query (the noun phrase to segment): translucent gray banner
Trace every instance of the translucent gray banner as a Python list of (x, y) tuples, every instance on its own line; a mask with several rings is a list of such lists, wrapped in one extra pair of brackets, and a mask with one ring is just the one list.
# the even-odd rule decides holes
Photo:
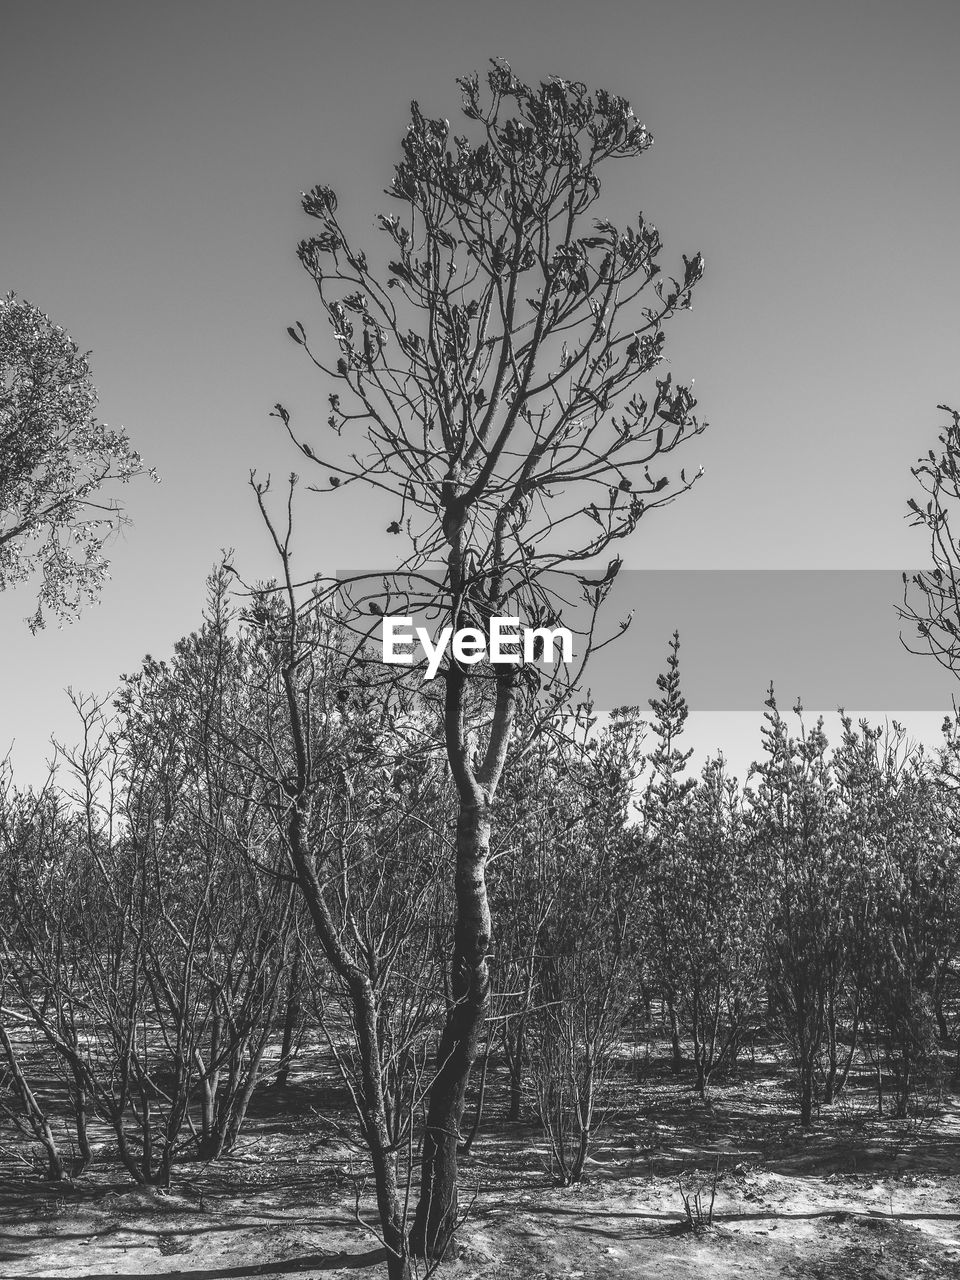
[[(600, 636), (617, 632), (619, 621), (632, 612), (634, 618), (627, 633), (592, 658), (583, 680), (600, 712), (625, 703), (642, 705), (655, 693), (656, 675), (665, 668), (669, 640), (675, 629), (681, 634), (680, 665), (683, 691), (693, 711), (744, 711), (761, 709), (772, 681), (781, 707), (790, 708), (799, 698), (810, 711), (948, 711), (959, 683), (930, 656), (910, 653), (902, 641), (917, 649), (923, 647), (915, 627), (899, 618), (896, 607), (903, 602), (902, 570), (622, 570), (601, 613)], [(564, 615), (569, 625), (576, 625), (578, 611)]]
[(899, 618), (896, 607), (903, 602), (902, 570), (685, 571), (622, 571), (608, 605), (612, 619), (634, 609), (634, 620), (624, 639), (602, 651), (588, 677), (598, 708), (647, 699), (651, 676), (664, 669), (669, 638), (675, 628), (681, 634), (680, 667), (684, 691), (692, 710), (737, 711), (761, 708), (772, 681), (781, 707), (789, 707), (799, 698), (809, 710), (948, 711), (958, 682), (930, 656), (911, 653), (903, 646), (922, 647), (915, 627)]

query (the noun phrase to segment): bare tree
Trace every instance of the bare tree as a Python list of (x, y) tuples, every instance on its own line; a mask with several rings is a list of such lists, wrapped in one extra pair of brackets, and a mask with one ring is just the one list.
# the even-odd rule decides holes
[(80, 1169), (92, 1158), (87, 1136), (87, 1114), (95, 1113), (113, 1128), (121, 1161), (134, 1181), (167, 1184), (175, 1160), (193, 1147), (202, 1160), (217, 1158), (236, 1144), (274, 1025), (291, 937), (296, 887), (276, 869), (282, 855), (272, 825), (242, 797), (240, 765), (221, 750), (222, 740), (208, 730), (212, 717), (243, 693), (234, 656), (216, 619), (180, 645), (171, 664), (148, 660), (139, 674), (126, 680), (113, 717), (94, 699), (76, 699), (82, 729), (80, 745), (59, 751), (60, 769), (32, 806), (7, 800), (0, 829), (0, 852), (11, 904), (0, 916), (0, 938), (8, 958), (2, 1015), (16, 1017), (32, 1030), (64, 1076), (75, 1117)]
[[(388, 532), (407, 535), (410, 550), (372, 611), (381, 615), (402, 597), (405, 608), (428, 608), (440, 624), (489, 632), (492, 617), (514, 617), (530, 628), (574, 623), (570, 596), (586, 598), (579, 669), (594, 645), (594, 619), (620, 567), (616, 558), (593, 580), (580, 573), (635, 529), (642, 515), (688, 490), (696, 476), (651, 473), (680, 443), (701, 430), (692, 393), (666, 374), (645, 397), (638, 384), (663, 361), (664, 325), (689, 303), (704, 266), (700, 253), (686, 259), (679, 279), (661, 277), (659, 233), (644, 216), (622, 231), (596, 211), (603, 166), (643, 155), (652, 139), (623, 98), (555, 77), (532, 89), (495, 61), (483, 88), (476, 74), (461, 79), (463, 113), (475, 138), (452, 134), (448, 121), (426, 118), (415, 102), (389, 194), (400, 211), (378, 216), (390, 253), (380, 270), (339, 223), (335, 193), (321, 185), (303, 196), (304, 210), (321, 223), (320, 233), (298, 247), (330, 322), (336, 356), (324, 357), (299, 323), (289, 332), (338, 388), (330, 397), (329, 428), (350, 444), (333, 454), (295, 429), (288, 410), (276, 412), (303, 456), (321, 467), (320, 491), (370, 485), (392, 505)], [(485, 876), (493, 810), (522, 691), (540, 685), (542, 672), (502, 660), (475, 667), (452, 657), (443, 667), (445, 748), (459, 799), (454, 872), (456, 915), (450, 971), (453, 995), (430, 1095), (413, 1248), (433, 1258), (447, 1254), (457, 1216), (457, 1150), (466, 1089), (490, 1002), (490, 917)], [(561, 701), (577, 671), (543, 693)]]
[(250, 702), (212, 717), (206, 730), (241, 767), (240, 792), (270, 829), (283, 861), (283, 879), (296, 885), (324, 966), (311, 962), (308, 996), (353, 1104), (361, 1141), (371, 1163), (378, 1221), (370, 1225), (386, 1247), (388, 1276), (408, 1280), (411, 1271), (407, 1224), (415, 1145), (414, 1122), (423, 1105), (426, 1049), (436, 1030), (439, 985), (431, 960), (442, 952), (433, 935), (445, 929), (447, 889), (438, 869), (447, 852), (450, 805), (432, 730), (420, 722), (433, 711), (420, 705), (398, 706), (399, 688), (363, 680), (350, 662), (353, 641), (341, 622), (325, 613), (314, 596), (301, 608), (290, 572), (289, 532), (276, 531), (264, 507), (283, 569), (282, 592), (269, 583), (256, 590), (236, 643), (243, 657)]

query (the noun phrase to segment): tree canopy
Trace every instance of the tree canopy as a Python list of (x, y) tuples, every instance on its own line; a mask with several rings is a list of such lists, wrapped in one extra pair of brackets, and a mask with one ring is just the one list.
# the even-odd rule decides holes
[(29, 622), (33, 630), (43, 627), (46, 610), (61, 618), (73, 616), (84, 602), (96, 598), (108, 573), (103, 546), (125, 518), (118, 500), (101, 494), (109, 481), (126, 481), (144, 469), (125, 432), (108, 428), (95, 417), (98, 399), (87, 358), (66, 332), (35, 306), (12, 294), (0, 302), (0, 591), (38, 575), (40, 580), (36, 609)]

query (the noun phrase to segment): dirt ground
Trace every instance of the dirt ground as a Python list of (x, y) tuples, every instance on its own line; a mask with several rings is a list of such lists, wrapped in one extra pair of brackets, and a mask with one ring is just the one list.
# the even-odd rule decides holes
[[(535, 1126), (505, 1125), (492, 1106), (472, 1155), (464, 1161), (464, 1200), (472, 1205), (458, 1238), (458, 1257), (439, 1272), (452, 1280), (550, 1280), (567, 1277), (667, 1280), (786, 1277), (792, 1280), (914, 1280), (918, 1277), (960, 1277), (960, 1109), (956, 1095), (944, 1096), (935, 1112), (901, 1122), (876, 1120), (867, 1089), (854, 1090), (843, 1104), (824, 1111), (809, 1134), (793, 1124), (783, 1079), (769, 1064), (756, 1063), (702, 1102), (670, 1078), (648, 1079), (625, 1093), (599, 1142), (585, 1184), (575, 1188), (553, 1187), (544, 1144)], [(266, 1276), (380, 1277), (385, 1270), (376, 1235), (356, 1217), (373, 1218), (360, 1155), (345, 1143), (325, 1089), (307, 1071), (288, 1090), (261, 1089), (238, 1153), (208, 1167), (184, 1161), (169, 1191), (137, 1189), (93, 1171), (69, 1189), (44, 1187), (31, 1176), (17, 1176), (8, 1159), (0, 1169), (0, 1278), (180, 1276), (219, 1280)], [(708, 1207), (717, 1171), (713, 1227), (689, 1230), (680, 1187)]]

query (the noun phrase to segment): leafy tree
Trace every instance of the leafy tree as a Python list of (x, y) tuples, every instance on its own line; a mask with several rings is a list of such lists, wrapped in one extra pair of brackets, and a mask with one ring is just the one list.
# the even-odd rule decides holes
[(734, 779), (729, 777), (722, 755), (706, 761), (699, 780), (686, 799), (682, 827), (649, 873), (652, 933), (659, 941), (658, 961), (668, 985), (681, 1029), (691, 1037), (697, 1092), (704, 1098), (715, 1071), (734, 1062), (748, 1020), (754, 1011), (763, 976), (762, 945), (766, 907), (757, 855), (746, 833), (741, 794)]
[(649, 758), (652, 769), (643, 800), (646, 928), (652, 943), (647, 961), (670, 1014), (674, 1072), (681, 1070), (681, 1031), (692, 1041), (697, 1091), (704, 1097), (713, 1072), (734, 1059), (761, 979), (761, 930), (763, 895), (752, 847), (746, 836), (741, 793), (719, 756), (706, 762), (699, 781), (685, 776), (691, 752), (679, 744), (689, 712), (679, 681), (679, 635), (673, 633), (666, 671), (656, 681), (661, 697), (650, 700), (655, 717), (651, 727), (657, 743)]
[[(936, 966), (948, 937), (955, 938), (956, 862), (944, 822), (942, 800), (922, 756), (915, 755), (901, 773), (889, 780), (875, 893), (876, 912), (869, 953), (873, 970), (870, 1003), (877, 1031), (886, 1036), (888, 1065), (892, 1068), (895, 1115), (905, 1117), (921, 1072), (937, 1054), (937, 1030), (932, 998)], [(882, 1109), (882, 1090), (878, 1090), (878, 1103)]]
[[(960, 764), (960, 719), (956, 714), (946, 719), (943, 726), (944, 742), (936, 758), (936, 775), (941, 806), (941, 819), (949, 844), (953, 902), (960, 891)], [(960, 983), (957, 961), (960, 956), (960, 930), (956, 908), (949, 908), (946, 913), (936, 965), (932, 997), (941, 1041), (946, 1044), (952, 1040), (960, 1046), (958, 1010), (957, 990)], [(955, 1063), (955, 1077), (960, 1080), (960, 1055)], [(951, 1025), (948, 1021), (948, 1012), (952, 1013)]]
[(658, 676), (656, 685), (662, 697), (649, 700), (654, 719), (650, 727), (657, 744), (648, 759), (652, 771), (644, 793), (643, 815), (644, 839), (653, 873), (646, 895), (653, 908), (651, 926), (657, 945), (658, 977), (670, 1019), (672, 1047), (672, 1069), (676, 1075), (683, 1065), (676, 1005), (677, 998), (670, 958), (675, 952), (674, 937), (678, 924), (663, 895), (669, 893), (675, 877), (671, 869), (681, 834), (687, 797), (696, 783), (685, 774), (693, 749), (681, 749), (680, 743), (689, 710), (680, 685), (679, 664), (679, 634), (675, 631), (671, 641), (666, 671)]
[(903, 606), (898, 610), (901, 618), (915, 625), (923, 648), (916, 651), (928, 653), (954, 674), (960, 673), (960, 542), (954, 530), (960, 498), (960, 413), (944, 404), (937, 406), (950, 417), (938, 436), (938, 449), (931, 449), (910, 471), (923, 495), (919, 502), (914, 498), (908, 499), (909, 522), (927, 531), (932, 568), (903, 576), (904, 588)]
[(893, 1095), (896, 1113), (901, 1119), (937, 1049), (937, 1001), (956, 953), (957, 937), (955, 904), (958, 885), (953, 802), (948, 784), (922, 749), (908, 745), (902, 725), (886, 730), (861, 723), (858, 733), (846, 719), (843, 745), (833, 764), (847, 798), (848, 817), (845, 822), (844, 857), (850, 903), (846, 949), (851, 969), (858, 969), (856, 996), (870, 1031), (870, 1047), (876, 1072), (878, 1108), (882, 1115), (885, 1087)]
[[(320, 232), (298, 247), (330, 322), (336, 356), (318, 353), (301, 324), (289, 331), (337, 386), (329, 401), (334, 454), (296, 431), (284, 407), (276, 412), (303, 455), (323, 469), (319, 489), (345, 489), (358, 482), (375, 487), (391, 505), (388, 532), (408, 537), (408, 553), (385, 598), (369, 601), (373, 614), (428, 608), (439, 622), (488, 632), (492, 616), (515, 616), (526, 626), (561, 626), (569, 587), (583, 592), (589, 620), (581, 628), (581, 663), (593, 645), (593, 620), (621, 565), (615, 558), (597, 580), (575, 574), (634, 531), (642, 515), (687, 491), (697, 476), (658, 474), (661, 458), (701, 429), (691, 391), (665, 375), (644, 396), (638, 385), (662, 363), (667, 320), (687, 306), (704, 269), (701, 254), (686, 258), (678, 279), (661, 276), (659, 232), (645, 217), (621, 231), (607, 217), (593, 218), (605, 165), (642, 156), (652, 138), (622, 97), (557, 78), (528, 87), (503, 62), (494, 62), (483, 89), (476, 73), (459, 80), (470, 137), (453, 134), (448, 121), (425, 117), (415, 102), (389, 194), (401, 208), (378, 219), (389, 250), (382, 270), (346, 235), (332, 190), (319, 185), (303, 197), (304, 210), (320, 222)], [(495, 800), (522, 696), (541, 688), (542, 672), (500, 660), (475, 667), (452, 658), (443, 669), (445, 747), (457, 793), (456, 916), (451, 968), (453, 993), (429, 1100), (414, 1248), (434, 1258), (446, 1255), (457, 1220), (457, 1146), (467, 1087), (490, 1002), (490, 917), (485, 875)], [(542, 691), (549, 711), (564, 701), (571, 680), (560, 678)]]
[[(538, 1113), (547, 1135), (558, 1182), (567, 1185), (581, 1181), (591, 1145), (606, 1113), (606, 1094), (617, 1050), (637, 999), (632, 964), (640, 878), (628, 816), (642, 763), (642, 727), (634, 708), (617, 708), (605, 729), (584, 739), (573, 733), (563, 747), (558, 805), (565, 818), (555, 841), (547, 883), (553, 897), (541, 934), (535, 965), (536, 1001), (530, 1045), (531, 1074), (536, 1089)], [(591, 716), (583, 727), (594, 728)]]
[(118, 501), (102, 496), (103, 487), (114, 479), (124, 482), (144, 470), (124, 431), (110, 430), (96, 419), (97, 396), (87, 359), (62, 328), (29, 303), (11, 294), (0, 302), (0, 591), (38, 574), (40, 581), (37, 609), (30, 620), (31, 630), (43, 627), (45, 609), (62, 618), (76, 614), (83, 602), (96, 598), (108, 573), (103, 551), (107, 539), (125, 519)]
[(838, 797), (821, 718), (810, 730), (802, 724), (798, 737), (790, 735), (770, 688), (763, 732), (765, 759), (752, 767), (760, 782), (750, 799), (750, 816), (754, 837), (758, 842), (773, 906), (768, 922), (766, 946), (772, 1010), (789, 1045), (794, 1062), (801, 1125), (811, 1125), (815, 1106), (822, 1100), (824, 1047), (833, 1039), (847, 985), (849, 958), (847, 947), (848, 889)]

